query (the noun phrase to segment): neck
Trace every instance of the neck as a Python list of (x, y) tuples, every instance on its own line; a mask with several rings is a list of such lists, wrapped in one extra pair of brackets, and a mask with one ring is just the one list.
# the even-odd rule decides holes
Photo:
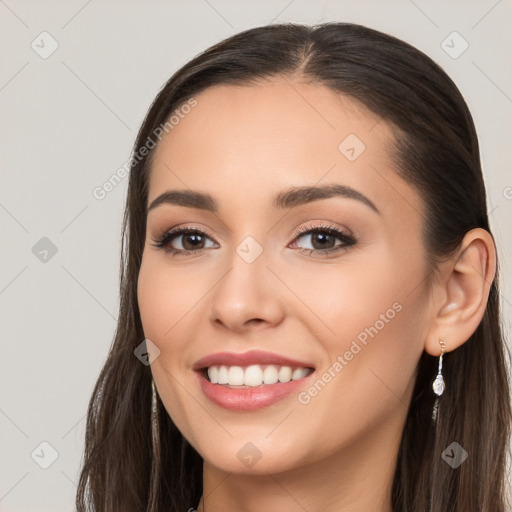
[(242, 510), (246, 512), (260, 512), (264, 510), (278, 510), (282, 512), (294, 512), (306, 510), (312, 512), (392, 512), (391, 491), (405, 415), (404, 413), (388, 419), (386, 424), (380, 423), (354, 441), (327, 457), (310, 464), (278, 473), (265, 472), (256, 474), (239, 474), (226, 472), (204, 461), (203, 468), (203, 493), (196, 512), (233, 512)]

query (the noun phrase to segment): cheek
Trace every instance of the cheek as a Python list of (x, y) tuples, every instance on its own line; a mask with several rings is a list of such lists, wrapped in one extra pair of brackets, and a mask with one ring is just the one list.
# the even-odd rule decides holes
[(362, 330), (378, 321), (381, 315), (390, 310), (388, 316), (395, 317), (396, 305), (394, 310), (392, 305), (403, 300), (403, 283), (398, 281), (398, 274), (391, 259), (382, 254), (363, 258), (356, 256), (337, 264), (317, 264), (314, 269), (311, 265), (302, 269), (298, 268), (292, 271), (283, 269), (287, 274), (287, 281), (294, 283), (293, 288), (300, 301), (291, 296), (292, 302), (297, 305), (294, 312), (303, 310), (302, 321), (310, 317), (309, 326), (318, 325), (315, 331), (319, 336), (330, 344), (352, 339)]
[(196, 376), (181, 373), (181, 355), (186, 349), (187, 341), (190, 337), (190, 325), (188, 316), (201, 295), (197, 281), (191, 278), (190, 272), (180, 272), (175, 270), (165, 269), (165, 264), (153, 262), (146, 254), (140, 269), (137, 287), (138, 304), (145, 337), (157, 345), (160, 350), (160, 354), (151, 365), (151, 372), (164, 406), (176, 426), (190, 441), (194, 439), (190, 424), (198, 412), (188, 394), (182, 391), (192, 384), (185, 379)]
[(204, 291), (200, 279), (195, 279), (192, 270), (184, 271), (165, 269), (165, 265), (154, 263), (148, 257), (147, 262), (143, 262), (139, 273), (137, 294), (140, 313), (145, 335), (150, 339), (161, 340), (172, 337), (178, 339), (175, 335), (186, 323), (179, 320), (184, 319), (198, 301)]
[(346, 264), (337, 268), (333, 265), (320, 265), (313, 271), (295, 277), (297, 295), (303, 298), (301, 320), (316, 336), (324, 353), (326, 362), (319, 372), (322, 381), (334, 383), (324, 386), (331, 389), (325, 395), (333, 394), (326, 400), (317, 400), (327, 406), (341, 396), (351, 403), (350, 409), (362, 412), (379, 400), (389, 407), (396, 403), (397, 398), (408, 393), (422, 349), (421, 313), (425, 305), (426, 288), (418, 286), (423, 270), (420, 262), (400, 260), (389, 251), (382, 251), (367, 260), (346, 260)]

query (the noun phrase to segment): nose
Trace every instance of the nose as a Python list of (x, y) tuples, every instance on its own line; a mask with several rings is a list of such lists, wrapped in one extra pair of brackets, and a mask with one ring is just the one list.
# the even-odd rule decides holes
[(261, 329), (279, 325), (283, 320), (285, 310), (282, 285), (271, 270), (267, 266), (267, 261), (264, 251), (254, 262), (248, 263), (234, 251), (228, 262), (229, 267), (213, 290), (210, 299), (210, 319), (215, 325), (240, 334), (248, 330)]

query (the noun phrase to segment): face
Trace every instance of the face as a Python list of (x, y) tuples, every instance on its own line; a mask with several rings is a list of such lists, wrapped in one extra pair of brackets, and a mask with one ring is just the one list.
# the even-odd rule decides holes
[[(423, 205), (417, 191), (397, 176), (387, 152), (392, 140), (391, 127), (354, 101), (321, 85), (305, 85), (290, 79), (253, 86), (215, 86), (196, 96), (197, 103), (158, 144), (149, 179), (148, 206), (167, 191), (191, 191), (212, 196), (216, 212), (185, 201), (161, 201), (148, 212), (145, 245), (138, 283), (138, 302), (145, 336), (161, 351), (150, 367), (165, 408), (181, 432), (208, 463), (227, 472), (279, 472), (321, 461), (339, 453), (351, 458), (354, 446), (367, 447), (399, 439), (413, 387), (416, 365), (424, 347), (425, 321), (429, 300), (425, 253), (421, 239)], [(245, 410), (221, 406), (202, 391), (201, 375), (192, 368), (199, 359), (217, 352), (243, 353), (256, 349), (306, 363), (314, 372), (293, 382), (293, 390), (266, 406)], [(331, 194), (285, 194), (301, 187), (330, 187)], [(166, 247), (156, 247), (163, 234), (183, 228), (189, 230), (166, 237)], [(253, 467), (244, 462), (244, 453), (261, 457)], [(284, 389), (285, 383), (260, 385)], [(249, 397), (249, 391), (238, 388), (234, 390)]]

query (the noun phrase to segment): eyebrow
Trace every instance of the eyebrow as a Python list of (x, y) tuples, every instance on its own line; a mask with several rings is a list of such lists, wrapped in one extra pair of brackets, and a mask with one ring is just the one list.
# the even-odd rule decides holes
[[(340, 197), (358, 200), (379, 214), (380, 212), (372, 201), (360, 192), (348, 186), (336, 184), (316, 186), (292, 187), (279, 193), (274, 197), (273, 208), (283, 209), (295, 207), (318, 200), (334, 197)], [(216, 201), (210, 194), (187, 190), (170, 190), (163, 193), (153, 200), (147, 209), (146, 213), (154, 209), (163, 204), (167, 204), (183, 206), (208, 211), (213, 213), (218, 212), (218, 205)]]

